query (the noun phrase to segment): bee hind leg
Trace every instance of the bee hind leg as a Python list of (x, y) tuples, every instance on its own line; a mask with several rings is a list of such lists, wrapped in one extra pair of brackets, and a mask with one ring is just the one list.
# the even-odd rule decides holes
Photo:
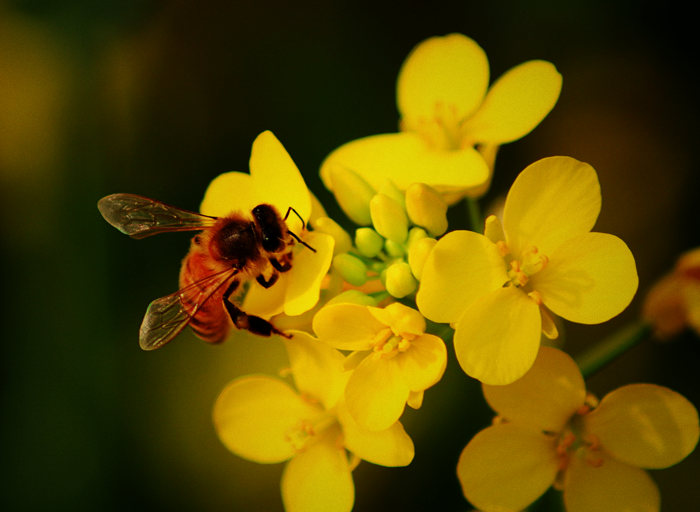
[(292, 336), (281, 331), (276, 328), (268, 321), (253, 315), (249, 315), (243, 311), (234, 304), (225, 299), (224, 305), (236, 328), (240, 330), (247, 330), (252, 333), (258, 335), (268, 337), (275, 334), (291, 339)]

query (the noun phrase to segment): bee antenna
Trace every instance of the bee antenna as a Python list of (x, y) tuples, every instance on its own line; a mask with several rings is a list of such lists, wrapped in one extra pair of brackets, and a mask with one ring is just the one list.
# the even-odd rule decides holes
[(295, 240), (309, 249), (315, 253), (317, 252), (316, 250), (305, 242), (300, 239), (297, 235), (292, 232), (288, 230), (287, 233), (292, 236)]
[[(306, 224), (302, 218), (298, 213), (293, 207), (289, 207), (287, 212), (283, 220), (286, 221), (290, 213), (290, 212), (294, 212), (302, 223), (302, 230), (306, 228)], [(290, 232), (289, 232), (291, 234), (296, 238), (297, 237)]]

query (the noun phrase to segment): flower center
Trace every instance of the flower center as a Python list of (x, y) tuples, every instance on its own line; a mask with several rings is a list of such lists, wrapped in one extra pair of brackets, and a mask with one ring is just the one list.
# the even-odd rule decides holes
[(519, 259), (512, 256), (505, 242), (499, 241), (497, 245), (501, 254), (506, 262), (510, 267), (508, 274), (509, 281), (506, 286), (513, 286), (523, 288), (528, 284), (530, 277), (543, 269), (548, 265), (549, 259), (546, 255), (541, 254), (536, 246), (531, 246), (523, 251)]
[(401, 128), (402, 131), (415, 131), (425, 140), (430, 147), (441, 150), (456, 150), (464, 148), (471, 144), (466, 141), (461, 128), (462, 119), (458, 115), (457, 107), (452, 104), (446, 104), (442, 102), (435, 102), (433, 117), (421, 117), (414, 123), (410, 123), (402, 121)]
[(285, 434), (285, 440), (291, 444), (295, 452), (302, 452), (319, 439), (320, 435), (329, 428), (337, 424), (337, 419), (335, 415), (327, 411), (320, 414), (316, 418), (310, 419), (301, 419), (291, 428)]
[(377, 333), (371, 343), (375, 353), (381, 358), (388, 359), (394, 357), (400, 352), (404, 352), (410, 348), (411, 344), (411, 340), (415, 339), (415, 335), (409, 333), (395, 334), (389, 326)]

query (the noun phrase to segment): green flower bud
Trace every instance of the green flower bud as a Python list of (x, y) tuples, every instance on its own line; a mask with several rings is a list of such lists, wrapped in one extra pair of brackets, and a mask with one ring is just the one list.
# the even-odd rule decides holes
[(394, 258), (400, 258), (404, 256), (406, 251), (403, 244), (398, 244), (390, 240), (386, 240), (384, 245), (386, 253), (390, 256)]
[(332, 182), (333, 192), (340, 206), (343, 210), (353, 222), (359, 225), (370, 225), (372, 221), (370, 210), (370, 201), (375, 194), (374, 189), (359, 175), (350, 169), (334, 164), (330, 172)]
[(352, 241), (350, 236), (342, 227), (329, 217), (321, 217), (315, 221), (315, 230), (329, 235), (333, 237), (335, 241), (334, 251), (334, 255), (346, 253), (352, 248)]
[(413, 224), (423, 227), (434, 237), (441, 235), (447, 230), (448, 224), (446, 215), (447, 209), (447, 205), (441, 195), (434, 188), (422, 183), (412, 183), (406, 191), (406, 210), (410, 219)]
[(367, 267), (361, 260), (345, 252), (334, 257), (332, 261), (332, 268), (340, 274), (345, 281), (354, 286), (361, 286), (365, 284), (367, 280)]
[(408, 238), (406, 245), (409, 250), (415, 243), (424, 238), (429, 237), (425, 230), (419, 227), (414, 227), (409, 231)]
[(385, 238), (399, 244), (403, 244), (407, 238), (408, 230), (408, 219), (405, 209), (399, 204), (388, 196), (384, 194), (377, 194), (370, 200), (370, 209), (372, 222), (376, 231)]
[(408, 257), (408, 262), (413, 274), (419, 282), (421, 279), (422, 271), (426, 261), (437, 241), (435, 238), (422, 238), (410, 246)]
[(402, 298), (416, 290), (418, 283), (412, 274), (410, 266), (404, 262), (396, 262), (387, 269), (386, 276), (386, 287), (388, 292), (393, 296), (397, 298)]
[(385, 240), (372, 228), (364, 227), (366, 228), (358, 228), (355, 233), (355, 246), (362, 255), (369, 258), (373, 258), (378, 255), (382, 248)]

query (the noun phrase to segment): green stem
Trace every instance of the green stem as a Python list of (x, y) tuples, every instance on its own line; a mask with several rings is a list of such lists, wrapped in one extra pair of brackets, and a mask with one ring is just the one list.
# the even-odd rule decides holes
[(473, 231), (478, 233), (483, 234), (483, 221), (481, 217), (480, 205), (477, 199), (469, 197), (466, 198), (468, 208), (471, 226)]
[(579, 367), (584, 378), (588, 378), (644, 340), (651, 333), (652, 329), (651, 325), (642, 321), (637, 321), (625, 327), (575, 358), (576, 362)]

